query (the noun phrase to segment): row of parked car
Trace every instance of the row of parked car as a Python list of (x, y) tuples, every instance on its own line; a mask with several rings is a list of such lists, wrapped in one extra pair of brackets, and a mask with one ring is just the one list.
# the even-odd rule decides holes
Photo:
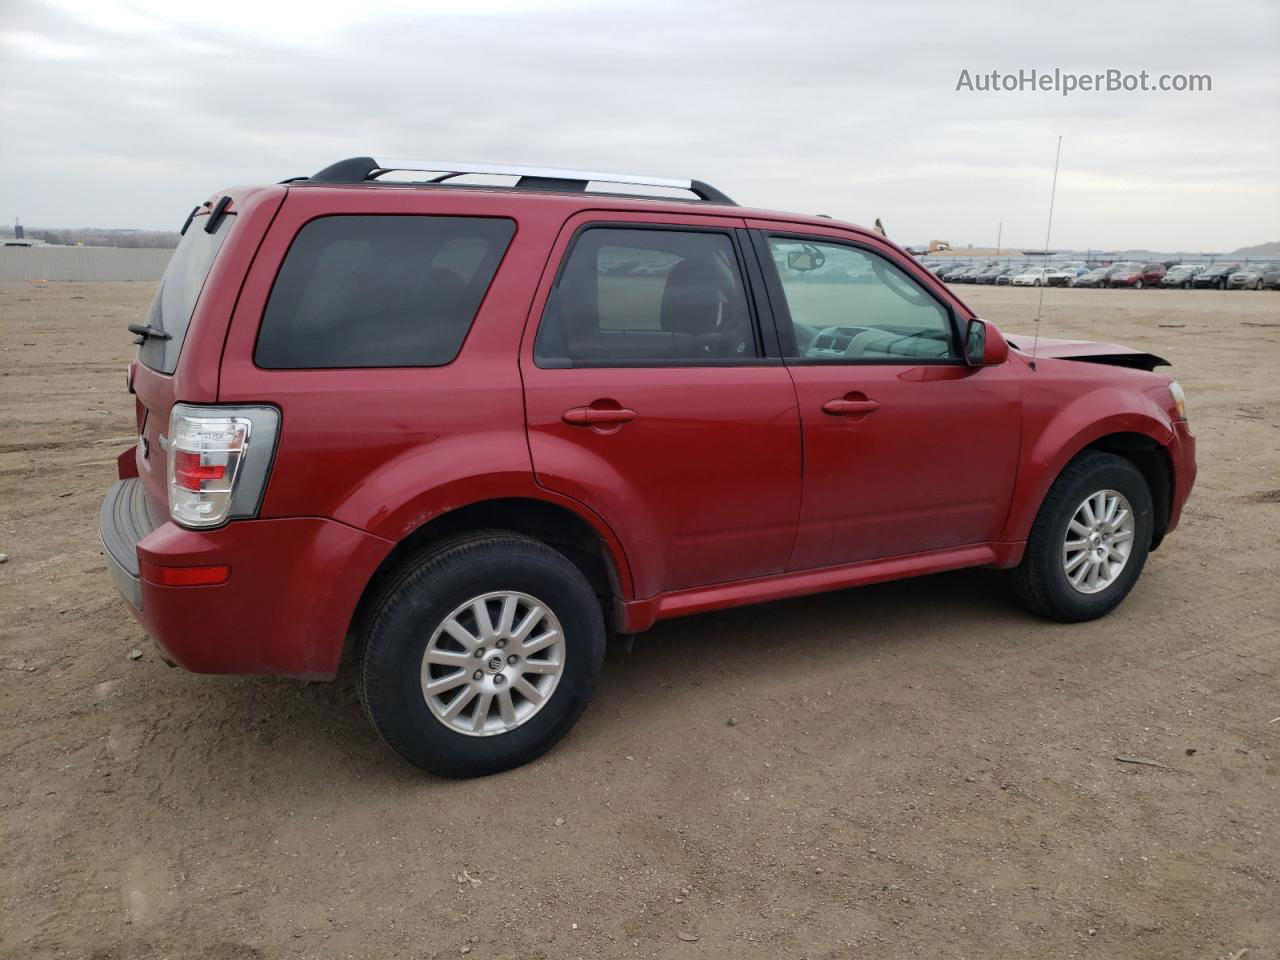
[(1220, 289), (1280, 289), (1280, 264), (1260, 265), (1242, 265), (1236, 262), (1196, 263), (1172, 263), (1127, 261), (1091, 266), (1083, 260), (1049, 265), (985, 263), (939, 263), (926, 266), (946, 283), (968, 283), (1021, 286), (1124, 287), (1139, 289), (1146, 287)]

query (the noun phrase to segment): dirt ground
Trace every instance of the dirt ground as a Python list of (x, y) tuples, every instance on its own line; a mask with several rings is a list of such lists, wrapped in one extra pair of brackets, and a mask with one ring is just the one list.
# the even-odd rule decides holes
[[(596, 702), (566, 741), (540, 762), (495, 778), (452, 783), (419, 776), (383, 746), (362, 716), (349, 675), (332, 684), (190, 675), (163, 665), (117, 598), (101, 561), (96, 516), (118, 452), (131, 442), (133, 407), (122, 382), (131, 342), (124, 329), (150, 299), (150, 284), (3, 284), (0, 299), (0, 588), (0, 957), (507, 958), (638, 957), (683, 958), (1280, 958), (1280, 721), (1280, 548), (1280, 293), (1053, 290), (1046, 295), (1044, 335), (1115, 340), (1167, 355), (1185, 388), (1200, 447), (1201, 477), (1180, 528), (1153, 557), (1132, 597), (1105, 621), (1070, 627), (1038, 621), (1015, 606), (994, 574), (965, 572), (666, 622), (625, 650), (611, 650)], [(963, 287), (960, 294), (1007, 331), (1030, 331), (1037, 291)], [(1163, 766), (1117, 763), (1118, 754), (1148, 758)]]

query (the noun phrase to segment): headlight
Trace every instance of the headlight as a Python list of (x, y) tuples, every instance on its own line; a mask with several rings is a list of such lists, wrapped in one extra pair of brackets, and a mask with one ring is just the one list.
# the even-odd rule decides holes
[(1185, 393), (1179, 383), (1175, 381), (1170, 381), (1169, 385), (1169, 390), (1177, 415), (1177, 419), (1186, 421), (1187, 417), (1185, 402)]

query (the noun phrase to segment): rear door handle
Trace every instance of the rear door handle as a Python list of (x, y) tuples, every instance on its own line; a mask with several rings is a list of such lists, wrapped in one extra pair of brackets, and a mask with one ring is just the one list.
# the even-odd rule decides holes
[(859, 415), (865, 415), (875, 412), (879, 406), (878, 402), (870, 399), (854, 400), (842, 398), (835, 398), (823, 404), (822, 409), (825, 413), (836, 416)]
[(621, 425), (633, 421), (637, 415), (635, 410), (627, 408), (602, 409), (591, 407), (576, 407), (565, 411), (562, 415), (562, 419), (565, 423), (576, 426)]

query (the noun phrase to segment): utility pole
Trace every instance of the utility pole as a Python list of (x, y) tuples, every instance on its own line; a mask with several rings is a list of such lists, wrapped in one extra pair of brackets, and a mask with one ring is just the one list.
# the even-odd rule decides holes
[(1002, 222), (1000, 222), (998, 226), (997, 244), (996, 251), (996, 257), (1000, 257), (1002, 233)]

